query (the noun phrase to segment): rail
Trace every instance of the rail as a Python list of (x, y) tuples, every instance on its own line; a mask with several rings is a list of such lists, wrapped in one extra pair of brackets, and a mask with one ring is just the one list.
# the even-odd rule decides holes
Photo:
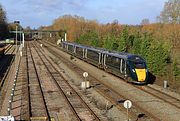
[[(91, 78), (91, 82), (92, 86), (94, 84), (94, 85), (99, 84), (106, 90), (108, 90), (108, 91), (111, 94), (106, 93), (107, 91), (104, 91), (97, 86), (97, 88), (95, 88), (99, 93), (104, 95), (104, 97), (117, 106), (118, 109), (123, 110), (125, 111), (122, 106), (123, 105), (119, 105), (117, 101), (117, 100), (118, 99), (120, 99), (122, 100), (119, 102), (127, 100), (126, 99), (126, 98), (118, 93), (118, 92), (108, 85), (102, 82), (104, 81), (100, 80), (99, 80), (94, 76), (90, 74), (89, 77), (90, 79), (90, 77), (94, 79), (92, 79)], [(146, 110), (142, 108), (137, 104), (134, 101), (133, 104), (134, 105), (133, 108), (137, 110), (135, 111), (140, 110), (140, 112), (144, 112), (143, 113), (139, 113), (139, 115), (136, 115), (136, 113), (130, 112), (130, 115), (133, 117), (138, 117), (136, 118), (140, 117), (141, 114), (147, 115), (148, 116), (157, 121), (160, 121), (160, 119), (152, 114)], [(61, 61), (63, 61), (63, 63), (69, 63), (67, 64), (72, 70), (73, 68), (74, 67), (76, 72), (80, 69), (81, 72), (79, 72), (77, 73), (81, 74), (86, 71), (81, 68), (75, 67), (72, 65), (74, 65), (73, 63), (69, 61), (68, 62), (66, 61), (66, 62), (63, 60), (68, 60), (67, 59), (51, 49), (52, 48), (47, 48), (50, 50), (51, 50), (52, 53), (56, 53), (56, 57), (61, 58)], [(111, 95), (116, 95), (116, 97), (117, 95), (117, 99), (115, 99), (113, 99), (114, 97), (112, 99)], [(58, 47), (56, 46), (51, 44), (51, 46)], [(48, 44), (50, 44), (49, 41)], [(94, 82), (92, 80), (96, 81)], [(118, 97), (122, 97), (120, 98), (119, 98)], [(63, 58), (65, 59), (62, 59)]]
[(40, 48), (38, 52), (37, 47), (34, 46), (34, 47), (36, 50), (43, 63), (47, 69), (54, 81), (58, 87), (58, 88), (63, 95), (67, 102), (73, 112), (77, 119), (81, 121), (82, 120), (77, 111), (75, 108), (75, 107), (70, 100), (71, 99), (67, 97), (66, 94), (66, 93), (62, 87), (61, 85), (60, 87), (60, 85), (54, 77), (52, 73), (47, 65), (43, 59), (40, 54), (41, 53), (46, 60), (56, 72), (55, 73), (59, 75), (64, 81), (62, 82), (65, 82), (67, 84), (66, 89), (68, 85), (68, 89), (69, 87), (71, 91), (72, 90), (74, 94), (78, 97), (82, 104), (83, 104), (84, 108), (88, 109), (88, 111), (89, 111), (92, 116), (93, 114), (93, 116), (96, 120), (100, 121), (100, 120), (97, 116), (89, 107), (83, 100), (79, 94), (74, 90), (68, 82), (62, 75), (54, 66), (47, 58), (44, 54)]
[[(47, 118), (47, 120), (50, 120), (50, 114), (49, 114), (45, 99), (45, 98), (41, 84), (37, 71), (37, 70), (34, 59), (32, 53), (31, 49), (28, 44), (28, 48), (29, 50), (30, 56), (32, 59), (32, 65), (33, 63), (35, 73), (37, 78), (38, 84), (40, 90), (40, 94), (43, 104), (45, 111), (46, 114), (45, 114)], [(30, 108), (29, 106), (30, 111), (31, 112), (32, 107), (31, 107), (31, 104), (30, 104), (29, 104)], [(31, 113), (30, 114), (30, 117), (32, 117), (32, 113)], [(29, 100), (29, 102), (30, 103), (32, 101)], [(29, 99), (30, 99), (31, 99), (31, 94), (30, 97)], [(29, 67), (28, 68), (29, 70)]]

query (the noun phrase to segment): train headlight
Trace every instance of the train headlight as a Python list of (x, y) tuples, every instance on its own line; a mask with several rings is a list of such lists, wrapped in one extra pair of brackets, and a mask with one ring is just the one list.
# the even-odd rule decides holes
[(133, 69), (132, 70), (135, 74), (135, 70)]

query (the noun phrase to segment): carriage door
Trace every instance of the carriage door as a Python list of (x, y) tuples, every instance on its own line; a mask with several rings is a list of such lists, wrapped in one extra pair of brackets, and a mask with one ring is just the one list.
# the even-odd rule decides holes
[(66, 51), (68, 51), (68, 45), (66, 45)]
[(124, 74), (122, 75), (126, 74), (126, 64), (124, 59), (121, 59), (120, 66), (120, 70), (121, 74)]
[(76, 46), (74, 44), (74, 53), (76, 56)]
[(104, 69), (106, 69), (106, 56), (108, 55), (104, 54), (102, 56), (103, 60), (102, 58), (103, 63), (102, 61)]
[(83, 47), (83, 53), (82, 57), (84, 60), (85, 54), (85, 49)]
[(88, 51), (86, 47), (84, 51), (86, 53), (83, 54), (85, 59), (87, 59), (87, 51)]
[(100, 67), (101, 64), (101, 53), (99, 51), (98, 55), (99, 59), (98, 57), (98, 63)]

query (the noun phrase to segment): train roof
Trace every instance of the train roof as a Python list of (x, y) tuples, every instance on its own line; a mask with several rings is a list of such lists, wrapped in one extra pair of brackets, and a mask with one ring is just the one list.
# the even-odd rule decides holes
[(81, 45), (77, 43), (64, 41), (62, 42), (69, 45), (72, 45), (83, 48), (89, 47), (87, 46)]
[(109, 55), (120, 58), (127, 59), (128, 59), (128, 55), (126, 54), (113, 51), (114, 52), (110, 51), (105, 51), (107, 52), (103, 52), (108, 55)]
[(119, 58), (125, 59), (126, 60), (137, 61), (137, 60), (141, 61), (145, 61), (144, 58), (143, 58), (138, 55), (133, 54), (125, 52), (111, 51), (105, 50), (107, 49), (100, 48), (96, 48), (88, 46), (81, 45), (76, 43), (69, 42), (65, 41), (67, 42), (63, 42), (69, 44), (69, 45), (73, 45), (83, 48), (87, 48), (87, 49), (103, 53), (109, 55)]
[(134, 61), (138, 61), (145, 62), (144, 58), (141, 57), (141, 56), (129, 53), (124, 52), (112, 51), (108, 51), (104, 52), (105, 54), (110, 55), (115, 57), (120, 58), (127, 60)]
[(76, 43), (69, 42), (65, 41), (63, 41), (63, 43), (71, 45), (75, 45)]
[(95, 48), (86, 46), (88, 47), (85, 47), (89, 50), (96, 51), (102, 53), (105, 51), (105, 50), (101, 48)]

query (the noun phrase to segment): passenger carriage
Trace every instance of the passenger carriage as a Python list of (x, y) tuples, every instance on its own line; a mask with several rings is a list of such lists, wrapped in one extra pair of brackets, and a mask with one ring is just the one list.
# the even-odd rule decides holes
[(141, 57), (140, 56), (128, 53), (121, 53), (114, 51), (110, 51), (112, 52), (102, 49), (85, 46), (80, 45), (75, 43), (65, 42), (63, 42), (62, 47), (69, 53), (94, 65), (98, 67), (102, 68), (107, 71), (124, 79), (130, 82), (141, 84), (145, 84), (147, 81), (148, 76), (148, 72), (145, 60)]
[(79, 58), (84, 59), (85, 59), (85, 49), (86, 47), (81, 45), (75, 44), (74, 49), (74, 55)]
[(90, 63), (100, 68), (104, 67), (103, 66), (102, 59), (103, 55), (103, 51), (99, 49), (90, 47), (86, 47), (85, 52), (85, 60)]

